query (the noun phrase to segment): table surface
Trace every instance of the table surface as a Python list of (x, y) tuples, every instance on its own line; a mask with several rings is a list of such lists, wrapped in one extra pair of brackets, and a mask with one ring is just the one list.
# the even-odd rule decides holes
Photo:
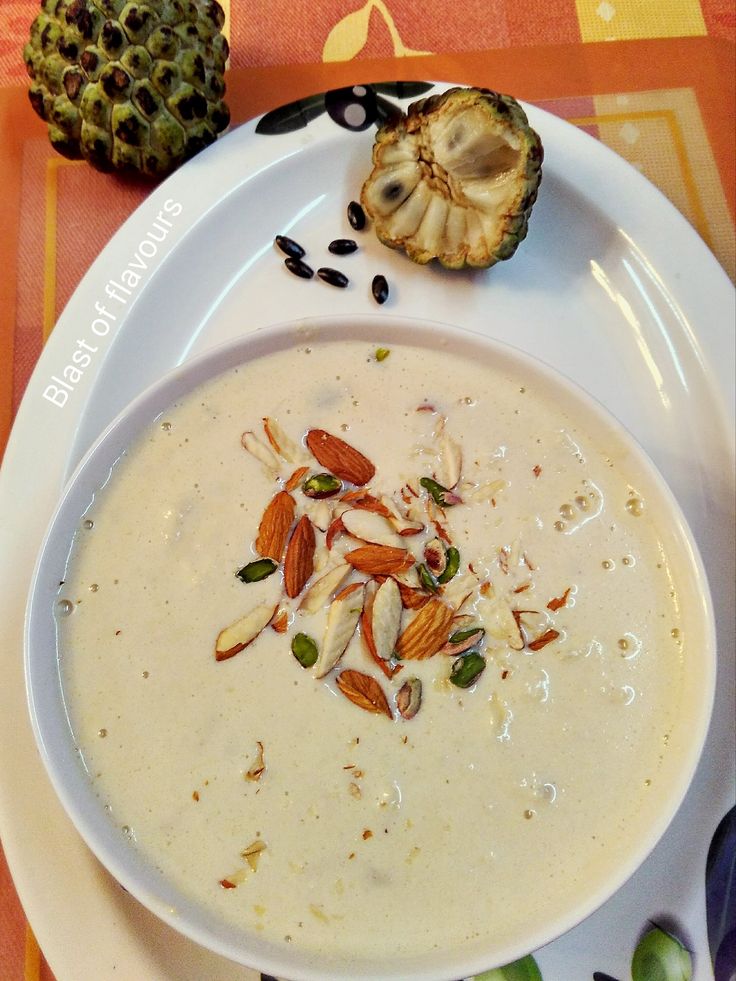
[[(227, 84), (233, 125), (296, 98), (344, 85), (391, 79), (443, 79), (495, 88), (536, 104), (594, 135), (644, 173), (690, 221), (731, 277), (736, 279), (734, 130), (736, 7), (729, 0), (547, 0), (543, 8), (530, 0), (490, 0), (453, 5), (424, 0), (419, 17), (411, 0), (342, 0), (313, 5), (276, 0), (222, 1), (231, 51)], [(39, 4), (33, 0), (0, 0), (0, 297), (0, 455), (30, 374), (58, 316), (93, 259), (150, 190), (147, 185), (93, 173), (84, 163), (64, 161), (49, 147), (44, 125), (30, 109), (21, 51)], [(9, 871), (0, 853), (0, 978), (34, 981), (53, 979), (17, 899)]]

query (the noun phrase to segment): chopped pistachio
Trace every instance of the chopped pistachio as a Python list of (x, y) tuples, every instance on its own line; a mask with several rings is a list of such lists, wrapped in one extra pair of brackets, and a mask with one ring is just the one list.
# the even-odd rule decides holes
[(466, 629), (459, 630), (452, 634), (449, 639), (449, 643), (456, 644), (465, 641), (477, 634), (477, 640), (480, 640), (483, 636), (485, 632), (484, 628), (478, 625), (474, 625)]
[(308, 497), (314, 499), (320, 499), (329, 497), (339, 493), (342, 488), (342, 483), (340, 479), (332, 474), (328, 473), (319, 473), (308, 478), (302, 485), (302, 491)]
[(459, 657), (453, 664), (449, 680), (453, 684), (461, 688), (468, 688), (477, 680), (484, 669), (486, 665), (485, 659), (475, 651), (471, 651)]
[(376, 350), (375, 355), (377, 361), (380, 362), (384, 361), (390, 354), (390, 349), (381, 347)]
[(419, 678), (413, 677), (406, 680), (397, 693), (396, 698), (396, 702), (397, 708), (400, 714), (404, 719), (409, 720), (415, 716), (420, 708), (422, 695), (422, 684)]
[(318, 650), (316, 642), (305, 633), (297, 633), (293, 638), (291, 644), (291, 650), (294, 656), (303, 668), (311, 668), (316, 662), (318, 657)]
[(242, 582), (247, 583), (258, 582), (266, 578), (274, 573), (278, 567), (277, 563), (269, 558), (263, 558), (251, 562), (247, 564), (238, 571), (236, 575)]
[(446, 565), (444, 571), (437, 578), (437, 583), (444, 584), (450, 581), (458, 572), (460, 560), (460, 555), (458, 549), (451, 545), (446, 551)]
[(426, 477), (422, 477), (419, 482), (421, 486), (425, 488), (438, 506), (444, 507), (453, 505), (459, 503), (460, 499), (449, 489), (444, 487), (432, 478)]
[(437, 583), (425, 564), (420, 564), (417, 568), (418, 577), (423, 588), (434, 594), (438, 593), (438, 588)]

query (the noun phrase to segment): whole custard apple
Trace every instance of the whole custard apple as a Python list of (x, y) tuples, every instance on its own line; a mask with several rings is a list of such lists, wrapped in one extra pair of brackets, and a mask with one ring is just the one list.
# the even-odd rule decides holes
[(29, 97), (35, 111), (47, 123), (50, 140), (55, 149), (70, 159), (84, 158), (98, 169), (138, 172), (149, 177), (162, 177), (215, 141), (229, 123), (229, 111), (223, 99), (225, 91), (224, 73), (229, 45), (221, 32), (225, 14), (216, 0), (148, 0), (139, 3), (122, 0), (43, 0), (23, 53), (31, 83)]

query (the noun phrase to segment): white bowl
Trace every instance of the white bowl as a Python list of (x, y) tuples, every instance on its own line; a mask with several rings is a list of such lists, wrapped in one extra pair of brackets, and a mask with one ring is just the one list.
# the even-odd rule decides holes
[[(715, 628), (705, 573), (695, 544), (679, 506), (651, 462), (626, 431), (597, 402), (565, 378), (525, 354), (470, 333), (435, 323), (378, 316), (306, 321), (270, 327), (226, 344), (182, 365), (137, 398), (101, 435), (72, 476), (45, 537), (32, 581), (26, 619), (25, 656), (28, 697), (34, 733), (52, 784), (78, 831), (108, 871), (143, 904), (171, 926), (198, 943), (237, 962), (296, 981), (325, 981), (329, 978), (420, 979), (454, 979), (504, 964), (536, 949), (575, 926), (613, 894), (641, 864), (668, 827), (693, 777), (707, 732), (715, 684)], [(673, 732), (667, 752), (672, 763), (658, 789), (657, 803), (644, 834), (631, 841), (624, 859), (604, 881), (581, 887), (575, 901), (560, 907), (546, 922), (531, 924), (523, 940), (495, 936), (493, 926), (475, 946), (396, 959), (386, 952), (385, 938), (377, 938), (375, 958), (351, 958), (300, 951), (297, 945), (271, 943), (258, 934), (231, 927), (175, 889), (124, 837), (108, 817), (86, 774), (72, 735), (61, 679), (55, 610), (60, 580), (64, 579), (72, 538), (96, 493), (108, 480), (114, 464), (139, 433), (172, 403), (229, 368), (276, 351), (289, 350), (305, 339), (305, 330), (313, 341), (344, 338), (453, 351), (513, 375), (520, 373), (575, 418), (583, 420), (588, 435), (623, 461), (659, 519), (659, 530), (677, 574), (686, 642), (683, 687), (686, 696), (679, 727)], [(254, 398), (253, 413), (257, 419), (262, 414)]]

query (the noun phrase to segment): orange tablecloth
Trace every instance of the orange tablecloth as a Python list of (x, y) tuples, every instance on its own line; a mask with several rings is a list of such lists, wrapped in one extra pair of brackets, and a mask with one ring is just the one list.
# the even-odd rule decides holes
[[(527, 0), (489, 0), (452, 5), (430, 0), (420, 6), (407, 0), (337, 0), (312, 6), (285, 0), (223, 0), (232, 52), (227, 86), (234, 125), (279, 104), (325, 89), (382, 79), (433, 79), (485, 85), (533, 102), (591, 132), (648, 176), (692, 223), (732, 278), (736, 278), (734, 228), (735, 168), (734, 135), (736, 13), (732, 0), (547, 0), (543, 5)], [(33, 0), (0, 0), (0, 411), (0, 454), (32, 368), (58, 315), (91, 261), (147, 193), (146, 185), (97, 174), (85, 164), (65, 161), (50, 149), (43, 125), (29, 107), (21, 50), (39, 4)], [(8, 870), (0, 854), (0, 979), (48, 980), (53, 977), (27, 925)]]

